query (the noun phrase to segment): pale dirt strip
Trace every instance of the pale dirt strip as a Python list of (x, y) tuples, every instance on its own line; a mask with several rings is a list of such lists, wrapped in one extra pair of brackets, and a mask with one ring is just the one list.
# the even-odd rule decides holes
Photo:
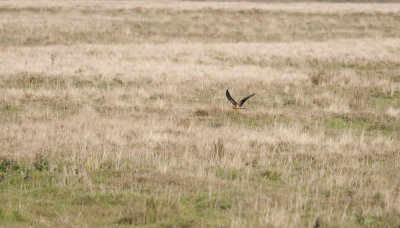
[(254, 9), (271, 11), (275, 11), (309, 13), (400, 13), (400, 4), (390, 3), (305, 3), (274, 3), (252, 2), (216, 2), (168, 1), (0, 1), (0, 8), (57, 8), (77, 10), (77, 9), (86, 10), (126, 10), (138, 8), (147, 9), (192, 10), (210, 9), (225, 10), (250, 10)]

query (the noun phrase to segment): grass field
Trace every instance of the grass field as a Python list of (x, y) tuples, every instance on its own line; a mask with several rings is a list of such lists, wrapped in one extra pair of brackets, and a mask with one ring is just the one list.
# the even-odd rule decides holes
[[(0, 227), (273, 227), (399, 227), (400, 222), (400, 4), (282, 3), (205, 2), (53, 1), (0, 1)], [(246, 110), (234, 111), (225, 96), (227, 87), (236, 99), (256, 93), (245, 105)]]

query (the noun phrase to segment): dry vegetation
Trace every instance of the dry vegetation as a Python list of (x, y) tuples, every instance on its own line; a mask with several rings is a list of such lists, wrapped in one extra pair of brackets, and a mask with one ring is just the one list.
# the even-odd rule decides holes
[[(400, 225), (400, 39), (400, 4), (314, 4), (309, 8), (306, 3), (290, 4), (183, 2), (45, 2), (1, 1), (0, 10), (0, 227), (93, 227), (97, 226), (192, 227), (395, 227)], [(247, 110), (233, 111), (224, 94), (228, 87), (235, 98), (256, 93), (246, 104)]]

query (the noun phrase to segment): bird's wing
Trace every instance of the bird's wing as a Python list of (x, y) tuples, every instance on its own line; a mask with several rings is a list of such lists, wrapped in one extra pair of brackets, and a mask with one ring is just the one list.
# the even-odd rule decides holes
[(234, 105), (237, 105), (237, 103), (231, 96), (228, 90), (226, 90), (226, 96), (230, 102)]
[(252, 94), (246, 97), (241, 100), (239, 106), (242, 106), (246, 101), (247, 100), (256, 94)]

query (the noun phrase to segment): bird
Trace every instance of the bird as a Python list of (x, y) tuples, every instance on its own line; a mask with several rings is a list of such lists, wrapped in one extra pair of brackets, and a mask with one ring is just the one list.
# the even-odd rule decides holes
[(232, 108), (236, 110), (239, 109), (246, 109), (242, 107), (245, 102), (250, 98), (256, 94), (254, 93), (244, 98), (239, 102), (241, 103), (237, 103), (231, 96), (227, 88), (226, 92), (226, 96), (229, 101), (233, 104), (233, 107)]

